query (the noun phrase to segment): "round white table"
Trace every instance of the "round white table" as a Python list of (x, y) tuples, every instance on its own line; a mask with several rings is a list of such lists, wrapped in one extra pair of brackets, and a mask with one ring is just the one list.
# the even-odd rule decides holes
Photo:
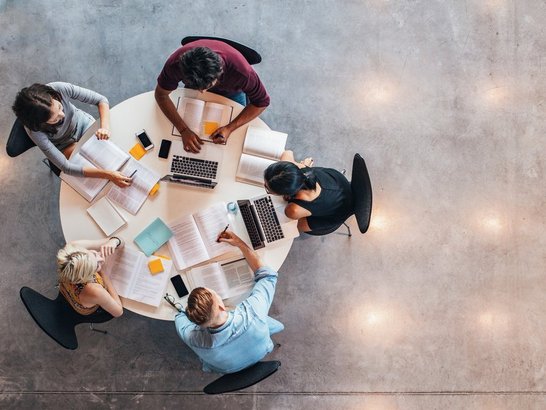
[[(139, 212), (134, 216), (117, 206), (128, 223), (114, 234), (124, 239), (127, 246), (137, 248), (132, 239), (158, 216), (167, 224), (183, 214), (191, 214), (220, 202), (227, 202), (261, 195), (265, 193), (263, 188), (235, 181), (235, 176), (244, 141), (247, 124), (232, 133), (226, 146), (218, 184), (213, 190), (196, 188), (161, 181), (159, 192), (146, 200)], [(169, 174), (169, 160), (158, 158), (159, 147), (162, 139), (176, 140), (181, 138), (172, 135), (172, 125), (157, 106), (153, 92), (146, 92), (124, 101), (111, 109), (111, 140), (127, 153), (138, 141), (134, 134), (144, 128), (156, 147), (141, 158), (140, 162), (163, 175)], [(67, 242), (80, 239), (96, 239), (105, 237), (103, 233), (86, 211), (90, 204), (67, 184), (62, 181), (60, 191), (60, 216), (63, 233)], [(122, 297), (124, 307), (138, 314), (158, 319), (173, 320), (176, 312), (165, 300), (157, 308)], [(227, 98), (211, 93), (199, 93), (193, 90), (177, 89), (170, 95), (175, 104), (179, 97), (186, 96), (233, 106), (233, 118), (239, 114), (243, 107)], [(266, 248), (259, 251), (265, 262), (274, 269), (278, 270), (284, 261), (292, 244), (292, 240), (286, 240), (274, 247)], [(95, 123), (80, 140), (79, 146), (95, 133), (99, 123)], [(257, 127), (270, 129), (260, 118), (253, 120), (250, 124)], [(165, 245), (156, 252), (162, 255), (169, 255), (168, 247)], [(174, 288), (168, 280), (167, 293), (177, 296)], [(109, 183), (95, 200), (99, 199), (109, 190), (112, 183)], [(171, 276), (179, 274), (173, 265)], [(174, 143), (168, 158), (173, 154)], [(184, 297), (180, 302), (185, 303)]]

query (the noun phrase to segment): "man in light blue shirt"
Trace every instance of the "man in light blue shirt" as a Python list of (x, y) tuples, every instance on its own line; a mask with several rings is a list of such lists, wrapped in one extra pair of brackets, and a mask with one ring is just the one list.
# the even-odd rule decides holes
[(223, 301), (214, 290), (206, 288), (195, 288), (189, 296), (186, 311), (178, 314), (175, 319), (176, 329), (180, 337), (199, 357), (203, 364), (203, 370), (221, 373), (233, 373), (253, 365), (273, 350), (274, 346), (270, 336), (283, 330), (283, 324), (267, 316), (274, 296), (278, 273), (265, 266), (257, 253), (252, 250), (234, 233), (228, 231), (220, 235), (219, 240), (238, 247), (242, 252), (251, 268), (255, 273), (255, 285), (249, 297), (238, 305), (234, 311), (227, 311)]

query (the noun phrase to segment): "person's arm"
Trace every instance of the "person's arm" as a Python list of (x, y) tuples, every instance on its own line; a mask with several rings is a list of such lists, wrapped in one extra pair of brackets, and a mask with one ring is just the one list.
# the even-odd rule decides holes
[(111, 255), (115, 250), (124, 246), (124, 244), (122, 240), (116, 237), (107, 238), (92, 240), (76, 240), (69, 243), (72, 245), (78, 247), (84, 248), (84, 249), (100, 251), (103, 257), (107, 257)]
[(285, 161), (294, 163), (297, 166), (301, 169), (302, 168), (308, 167), (312, 167), (313, 163), (314, 162), (312, 157), (308, 157), (303, 160), (298, 162), (296, 161), (292, 150), (286, 150), (281, 154), (280, 161)]
[(109, 277), (101, 273), (106, 289), (101, 285), (96, 283), (90, 283), (86, 285), (84, 289), (80, 294), (80, 299), (82, 303), (92, 305), (98, 305), (113, 316), (118, 317), (123, 314), (123, 308), (121, 300), (114, 287)]
[(178, 313), (175, 317), (175, 327), (176, 331), (179, 336), (185, 343), (189, 345), (193, 345), (191, 336), (193, 330), (199, 327), (195, 323), (191, 322), (184, 311)]
[(278, 274), (269, 267), (263, 267), (255, 271), (255, 277), (256, 283), (248, 298), (242, 303), (250, 305), (253, 310), (264, 320), (268, 313), (274, 297), (277, 282)]
[(109, 139), (110, 135), (110, 111), (108, 102), (102, 101), (98, 103), (98, 107), (100, 122), (100, 128), (96, 131), (95, 135), (96, 135), (98, 139)]
[(237, 129), (251, 121), (255, 118), (259, 116), (267, 107), (258, 107), (250, 104), (247, 105), (235, 119), (227, 125), (223, 127), (218, 128), (212, 135), (213, 142), (218, 143), (225, 144), (229, 138), (230, 134)]
[(225, 242), (240, 249), (253, 272), (256, 271), (265, 265), (258, 253), (251, 249), (245, 242), (240, 239), (237, 235), (230, 231), (221, 232), (218, 239), (221, 242)]
[(167, 90), (156, 84), (154, 95), (157, 103), (163, 113), (181, 134), (184, 146), (187, 151), (194, 152), (199, 152), (201, 148), (200, 147), (203, 143), (197, 135), (187, 127), (183, 120), (178, 113), (176, 108), (169, 96), (172, 91)]

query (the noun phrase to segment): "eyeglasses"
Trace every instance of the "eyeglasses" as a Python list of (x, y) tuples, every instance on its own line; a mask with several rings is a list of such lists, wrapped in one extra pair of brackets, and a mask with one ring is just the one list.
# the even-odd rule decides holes
[(174, 308), (179, 312), (182, 312), (183, 310), (182, 305), (179, 303), (175, 302), (175, 298), (171, 295), (167, 293), (166, 293), (164, 297), (165, 300)]

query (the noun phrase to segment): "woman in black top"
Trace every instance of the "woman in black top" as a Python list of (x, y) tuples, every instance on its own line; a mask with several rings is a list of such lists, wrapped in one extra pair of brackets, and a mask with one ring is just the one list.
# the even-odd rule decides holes
[(288, 202), (284, 212), (289, 218), (298, 220), (298, 227), (300, 231), (318, 234), (322, 233), (328, 233), (336, 229), (353, 213), (353, 206), (350, 182), (339, 171), (329, 168), (323, 168), (319, 167), (311, 168), (313, 160), (309, 158), (300, 162), (296, 162), (292, 151), (284, 151), (280, 161), (269, 166), (264, 173), (265, 187), (268, 193), (282, 195)]

